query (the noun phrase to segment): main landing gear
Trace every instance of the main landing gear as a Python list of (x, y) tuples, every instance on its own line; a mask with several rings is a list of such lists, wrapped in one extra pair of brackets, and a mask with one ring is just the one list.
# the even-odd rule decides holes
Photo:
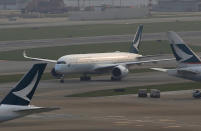
[(63, 74), (60, 78), (60, 83), (64, 83), (64, 76)]
[(123, 79), (119, 78), (116, 78), (112, 76), (111, 79), (111, 81), (121, 81)]
[(80, 77), (80, 81), (90, 81), (91, 79), (91, 77), (86, 75)]

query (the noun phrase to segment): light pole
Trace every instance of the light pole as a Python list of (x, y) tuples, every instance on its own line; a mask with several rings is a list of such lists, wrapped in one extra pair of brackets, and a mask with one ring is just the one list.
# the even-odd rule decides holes
[(79, 10), (80, 8), (80, 0), (77, 0), (77, 6)]

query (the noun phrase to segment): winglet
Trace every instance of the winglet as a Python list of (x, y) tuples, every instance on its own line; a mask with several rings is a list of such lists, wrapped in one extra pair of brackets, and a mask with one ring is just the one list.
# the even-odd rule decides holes
[(143, 29), (143, 25), (139, 25), (138, 29), (133, 40), (131, 45), (130, 50), (129, 52), (132, 53), (138, 54), (139, 52), (139, 46), (141, 42)]
[(55, 60), (46, 59), (40, 58), (35, 58), (27, 56), (25, 49), (23, 52), (23, 56), (24, 58), (33, 60), (38, 61), (42, 61), (46, 62), (57, 63), (57, 61)]
[(9, 93), (2, 101), (1, 104), (10, 105), (19, 105), (24, 106), (29, 105), (30, 102), (38, 85), (38, 84), (45, 69), (47, 64), (45, 63), (40, 63), (42, 64), (37, 64), (33, 65), (33, 66), (30, 70), (20, 81)]
[(23, 57), (26, 58), (27, 58), (26, 51), (24, 49), (23, 53)]

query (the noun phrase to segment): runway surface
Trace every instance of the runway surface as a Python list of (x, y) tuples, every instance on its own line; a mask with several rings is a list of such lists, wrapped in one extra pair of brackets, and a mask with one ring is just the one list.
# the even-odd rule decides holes
[[(36, 48), (43, 47), (62, 46), (75, 45), (92, 44), (103, 43), (122, 42), (127, 42), (132, 41), (134, 34), (130, 34), (128, 35), (120, 35), (100, 36), (87, 37), (69, 38), (52, 39), (36, 40), (28, 40), (8, 41), (0, 41), (0, 51), (6, 51), (19, 49)], [(178, 32), (179, 35), (187, 41), (185, 42), (189, 42), (189, 44), (199, 45), (200, 47), (201, 35), (201, 31), (190, 31), (188, 32)], [(165, 32), (160, 32), (162, 33), (144, 33), (143, 36), (142, 40), (144, 41), (163, 40), (167, 40), (167, 37)]]
[[(131, 86), (139, 86), (152, 84), (156, 84), (180, 82), (188, 82), (181, 79), (174, 79), (173, 77), (169, 77), (165, 74), (156, 72), (154, 73), (142, 73), (129, 75), (128, 78), (121, 82), (112, 82), (108, 81), (108, 77), (96, 77), (92, 82), (78, 82), (78, 79), (69, 79), (63, 84), (58, 83), (56, 80), (42, 81), (41, 82), (34, 98), (32, 104), (39, 106), (52, 107), (60, 107), (60, 110), (41, 114), (28, 116), (20, 119), (0, 124), (0, 129), (7, 131), (13, 130), (18, 131), (81, 131), (98, 131), (103, 130), (120, 131), (124, 130), (129, 131), (137, 130), (142, 131), (161, 131), (161, 129), (165, 131), (180, 131), (199, 130), (201, 126), (200, 124), (201, 120), (200, 117), (201, 99), (193, 99), (191, 96), (192, 91), (169, 92), (163, 93), (161, 99), (139, 98), (135, 95), (131, 95), (107, 97), (87, 98), (75, 98), (63, 97), (70, 94), (71, 94), (89, 91), (116, 88), (121, 88)], [(1, 98), (7, 93), (13, 83), (0, 85)]]
[(7, 19), (1, 18), (0, 21), (0, 29), (10, 28), (14, 28), (31, 27), (41, 27), (60, 26), (64, 26), (81, 25), (100, 24), (130, 24), (141, 23), (139, 24), (146, 23), (154, 23), (167, 22), (186, 21), (199, 21), (201, 20), (201, 16), (195, 16), (191, 15), (193, 16), (180, 16), (176, 17), (160, 18), (147, 18), (137, 19), (119, 20), (106, 20), (88, 21), (71, 21), (67, 18), (66, 17), (60, 18), (29, 18), (23, 19), (19, 18), (15, 21), (10, 21)]

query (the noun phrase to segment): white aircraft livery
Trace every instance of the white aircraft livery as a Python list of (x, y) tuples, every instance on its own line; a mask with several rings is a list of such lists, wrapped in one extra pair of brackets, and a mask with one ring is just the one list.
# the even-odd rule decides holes
[(51, 73), (54, 76), (61, 79), (61, 82), (64, 82), (64, 75), (67, 74), (73, 74), (75, 73), (84, 75), (80, 77), (81, 82), (82, 81), (86, 81), (91, 80), (90, 76), (87, 75), (92, 74), (100, 74), (109, 72), (112, 76), (111, 75), (111, 80), (120, 80), (126, 76), (129, 72), (129, 66), (137, 64), (147, 63), (151, 63), (161, 61), (166, 61), (171, 60), (173, 59), (169, 59), (153, 60), (139, 61), (139, 59), (147, 57), (151, 57), (151, 55), (149, 56), (143, 56), (139, 54), (139, 46), (141, 41), (143, 28), (143, 25), (140, 25), (132, 42), (131, 47), (129, 52), (122, 52), (116, 51), (118, 52), (104, 53), (80, 54), (65, 55), (57, 60), (52, 60), (39, 58), (35, 58), (27, 56), (25, 52), (23, 54), (24, 57), (29, 59), (56, 63), (54, 68)]
[(27, 115), (35, 114), (36, 113), (47, 112), (58, 109), (59, 108), (48, 108), (38, 107), (30, 105), (29, 104), (32, 98), (40, 80), (45, 68), (47, 64), (35, 64), (31, 69), (22, 79), (16, 86), (16, 87), (11, 90), (8, 95), (4, 98), (0, 104), (0, 122), (3, 122), (15, 119), (26, 116)]
[(167, 72), (169, 75), (178, 77), (195, 81), (201, 81), (201, 60), (185, 43), (176, 33), (171, 31), (167, 33), (169, 41), (170, 41), (172, 51), (178, 63), (178, 65), (176, 69), (169, 69), (155, 68), (151, 68), (158, 71)]

